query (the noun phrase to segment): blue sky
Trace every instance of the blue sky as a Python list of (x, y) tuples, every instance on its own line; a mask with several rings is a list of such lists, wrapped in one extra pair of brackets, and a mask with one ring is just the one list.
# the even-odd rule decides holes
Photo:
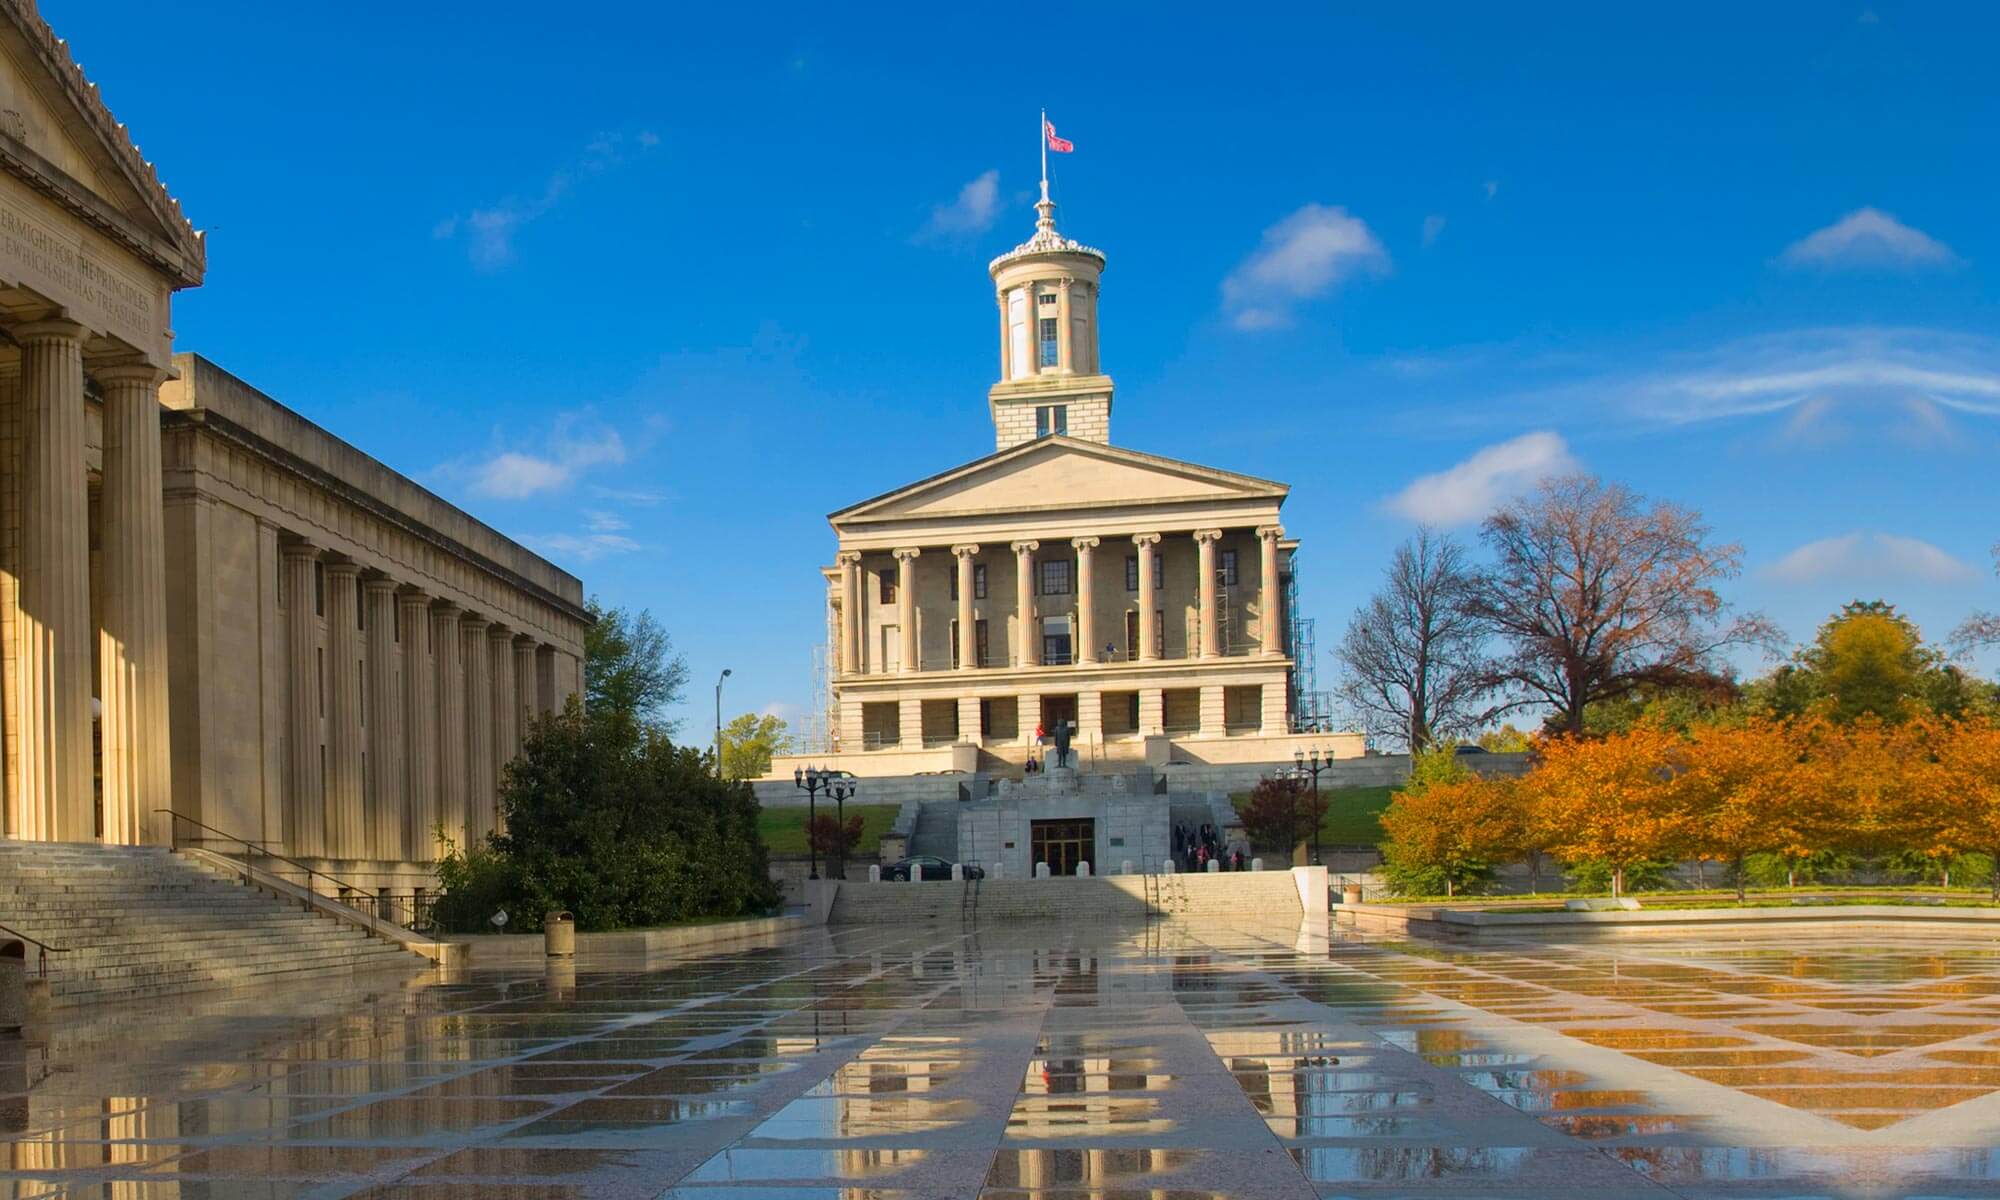
[(802, 711), (823, 610), (816, 566), (832, 557), (824, 513), (991, 450), (984, 398), (997, 358), (987, 259), (1030, 232), (1039, 105), (1078, 149), (1055, 163), (1063, 231), (1108, 251), (1101, 334), (1119, 444), (1290, 482), (1305, 601), (1329, 645), (1416, 517), (1471, 530), (1484, 508), (1548, 470), (1574, 465), (1697, 508), (1745, 557), (1729, 596), (1803, 638), (1845, 598), (1892, 598), (1938, 638), (1973, 608), (2000, 608), (1993, 558), (2000, 391), (1992, 9), (1860, 3), (1545, 9), (1460, 5), (1370, 13), (1092, 6), (995, 21), (992, 9), (512, 4), (332, 7), (43, 0), (41, 7), (211, 242), (207, 285), (177, 300), (179, 346), (200, 352), (581, 575), (593, 594), (658, 614), (693, 665), (690, 734), (705, 729), (715, 672), (733, 667), (726, 708)]

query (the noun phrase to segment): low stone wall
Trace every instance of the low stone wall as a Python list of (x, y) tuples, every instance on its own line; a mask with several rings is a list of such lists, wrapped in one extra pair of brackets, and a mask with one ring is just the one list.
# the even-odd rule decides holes
[(1249, 920), (1301, 918), (1316, 897), (1324, 913), (1325, 875), (1320, 869), (1301, 868), (1294, 870), (969, 881), (933, 881), (918, 883), (843, 883), (838, 886), (828, 918), (828, 924), (903, 924), (929, 922), (1015, 922), (1045, 920), (1118, 921), (1163, 916)]
[(1475, 940), (1563, 939), (1671, 933), (1780, 931), (1801, 926), (1897, 925), (1953, 928), (1989, 934), (2000, 933), (2000, 908), (1951, 908), (1922, 904), (1807, 904), (1768, 908), (1650, 909), (1607, 911), (1516, 912), (1428, 905), (1378, 905), (1334, 905), (1333, 924), (1362, 931)]
[[(710, 945), (804, 929), (810, 923), (797, 915), (768, 918), (756, 918), (663, 928), (576, 934), (576, 949), (579, 956), (616, 955), (654, 955), (680, 952)], [(470, 965), (481, 966), (539, 961), (546, 957), (542, 934), (468, 935), (452, 939), (452, 944), (464, 947), (471, 956)]]

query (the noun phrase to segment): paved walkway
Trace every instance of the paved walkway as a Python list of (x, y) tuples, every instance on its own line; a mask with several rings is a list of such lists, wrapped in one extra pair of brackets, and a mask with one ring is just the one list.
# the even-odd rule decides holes
[(0, 1196), (175, 1197), (674, 1197), (686, 1200), (1032, 1200), (1446, 1196), (1623, 1197), (1989, 1196), (2000, 1154), (2000, 951), (1968, 940), (1856, 945), (1852, 937), (1764, 942), (1643, 939), (1596, 945), (1446, 947), (1318, 936), (1307, 930), (1162, 923), (1129, 927), (1040, 925), (1016, 930), (837, 928), (730, 946), (706, 957), (364, 978), (132, 1007), (58, 1029), (49, 1046), (0, 1043), (1, 1127), (11, 1132)]

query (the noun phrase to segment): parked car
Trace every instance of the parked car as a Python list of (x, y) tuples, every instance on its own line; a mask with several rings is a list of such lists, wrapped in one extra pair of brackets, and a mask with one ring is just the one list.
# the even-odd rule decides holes
[[(934, 856), (915, 856), (898, 861), (885, 870), (884, 879), (902, 882), (910, 881), (912, 870), (918, 872), (919, 881), (936, 880), (949, 880), (954, 863)], [(983, 867), (961, 864), (962, 877), (968, 879), (984, 879)]]

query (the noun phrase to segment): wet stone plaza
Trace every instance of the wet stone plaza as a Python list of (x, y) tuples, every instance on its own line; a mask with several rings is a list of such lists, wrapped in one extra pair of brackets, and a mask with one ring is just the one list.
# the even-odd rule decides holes
[(1662, 936), (1564, 944), (1437, 945), (1296, 928), (1156, 923), (1012, 928), (858, 926), (797, 932), (681, 959), (603, 960), (363, 977), (67, 1013), (44, 1035), (5, 1046), (6, 1193), (16, 1197), (523, 1197), (833, 1200), (1475, 1196), (1618, 1197), (2000, 1196), (2000, 949), (1892, 927), (1840, 927), (1758, 938)]

